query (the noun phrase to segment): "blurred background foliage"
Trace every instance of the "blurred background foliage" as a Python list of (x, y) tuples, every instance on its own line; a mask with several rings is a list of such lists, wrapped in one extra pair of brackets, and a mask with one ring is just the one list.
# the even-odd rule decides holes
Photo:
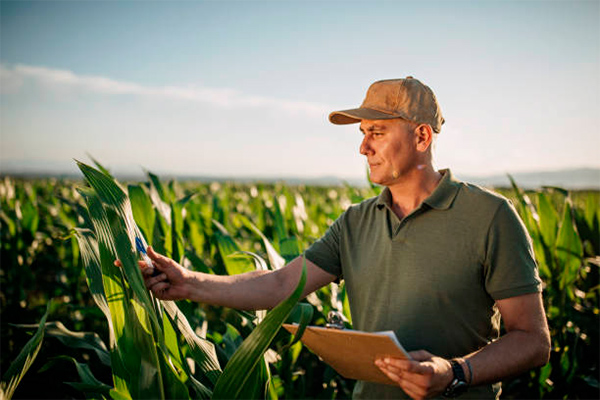
[[(331, 223), (350, 205), (377, 194), (379, 187), (329, 187), (258, 183), (163, 181), (149, 172), (145, 182), (132, 182), (124, 186), (131, 200), (135, 219), (147, 242), (190, 269), (217, 274), (232, 274), (254, 269), (262, 259), (266, 268), (274, 268), (293, 258), (323, 234)], [(0, 282), (1, 342), (0, 361), (3, 375), (36, 331), (35, 326), (18, 326), (40, 323), (52, 298), (48, 321), (74, 332), (85, 332), (105, 344), (110, 343), (106, 320), (90, 295), (77, 241), (74, 235), (75, 229), (91, 225), (83, 199), (77, 189), (85, 185), (80, 181), (53, 179), (28, 180), (3, 177), (0, 183), (0, 218), (1, 262)], [(552, 358), (547, 365), (504, 382), (503, 398), (598, 398), (599, 318), (600, 193), (595, 191), (570, 192), (560, 188), (546, 188), (524, 191), (515, 183), (513, 187), (495, 189), (512, 200), (531, 234), (544, 285), (544, 300), (552, 336)], [(112, 386), (111, 368), (93, 347), (73, 346), (59, 330), (48, 329), (36, 359), (14, 394), (14, 398), (80, 398), (89, 396), (81, 385), (83, 367), (100, 382)], [(289, 346), (290, 335), (279, 331), (266, 357), (272, 379), (267, 396), (271, 398), (350, 398), (354, 381), (342, 378), (299, 343)], [(214, 343), (222, 368), (254, 328), (256, 316), (224, 308), (182, 301), (178, 305), (196, 332)], [(341, 311), (351, 323), (343, 282), (326, 286), (302, 301), (313, 309), (310, 324), (324, 325), (329, 311)]]

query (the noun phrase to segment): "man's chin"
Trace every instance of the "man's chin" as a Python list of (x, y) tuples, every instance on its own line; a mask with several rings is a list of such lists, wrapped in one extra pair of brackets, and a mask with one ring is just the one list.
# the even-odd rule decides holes
[(383, 179), (380, 177), (371, 175), (369, 178), (372, 183), (379, 185), (384, 185), (384, 179)]

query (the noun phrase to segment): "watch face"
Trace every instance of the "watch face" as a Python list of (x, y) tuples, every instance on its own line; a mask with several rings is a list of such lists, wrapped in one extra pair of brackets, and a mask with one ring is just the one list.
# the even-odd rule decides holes
[(458, 381), (458, 379), (451, 389), (453, 393), (454, 396), (456, 396), (460, 395), (466, 391), (468, 387), (467, 383), (463, 381)]
[(455, 378), (448, 387), (444, 393), (445, 398), (446, 397), (456, 397), (464, 393), (468, 388), (468, 384), (464, 381), (459, 380)]

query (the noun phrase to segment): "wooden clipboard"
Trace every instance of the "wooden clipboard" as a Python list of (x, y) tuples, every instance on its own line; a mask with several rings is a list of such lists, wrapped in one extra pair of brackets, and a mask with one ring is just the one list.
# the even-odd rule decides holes
[[(309, 326), (304, 333), (301, 340), (308, 348), (333, 368), (341, 375), (347, 378), (386, 384), (394, 384), (373, 362), (378, 358), (388, 357), (410, 359), (410, 357), (399, 342), (393, 331), (375, 332), (367, 332), (345, 329), (337, 329)], [(294, 335), (298, 328), (298, 324), (283, 324), (283, 327)]]

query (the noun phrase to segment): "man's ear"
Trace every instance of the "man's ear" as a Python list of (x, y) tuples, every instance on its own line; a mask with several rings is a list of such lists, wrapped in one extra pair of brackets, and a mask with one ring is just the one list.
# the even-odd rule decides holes
[(423, 152), (427, 151), (431, 144), (433, 139), (433, 132), (432, 127), (428, 124), (419, 124), (415, 129), (415, 133), (416, 147), (418, 151)]

